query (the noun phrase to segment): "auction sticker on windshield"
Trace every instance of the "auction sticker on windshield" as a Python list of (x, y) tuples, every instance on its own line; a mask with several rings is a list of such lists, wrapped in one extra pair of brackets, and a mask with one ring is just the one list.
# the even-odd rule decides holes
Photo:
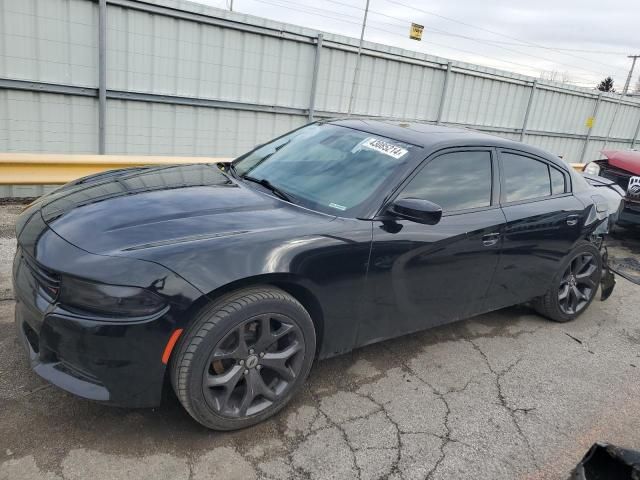
[(362, 147), (370, 149), (384, 154), (392, 157), (395, 159), (399, 159), (406, 154), (408, 150), (393, 144), (376, 138), (370, 137), (363, 142)]

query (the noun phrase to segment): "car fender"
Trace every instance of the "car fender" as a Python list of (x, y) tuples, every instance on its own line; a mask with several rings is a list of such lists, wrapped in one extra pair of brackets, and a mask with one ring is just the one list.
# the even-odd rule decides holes
[[(214, 300), (224, 293), (250, 285), (267, 283), (278, 286), (289, 292), (306, 306), (312, 303), (321, 306), (322, 321), (327, 333), (325, 338), (331, 338), (331, 344), (322, 344), (319, 356), (325, 357), (351, 350), (355, 342), (360, 315), (360, 303), (365, 285), (372, 231), (371, 222), (347, 219), (331, 222), (330, 228), (324, 223), (322, 233), (313, 230), (312, 226), (302, 226), (296, 231), (268, 230), (249, 232), (231, 237), (222, 237), (134, 251), (128, 253), (139, 258), (153, 261), (161, 264), (183, 278), (200, 291), (203, 296), (198, 302)], [(311, 300), (305, 300), (304, 295), (310, 296)], [(300, 291), (303, 298), (298, 298)]]

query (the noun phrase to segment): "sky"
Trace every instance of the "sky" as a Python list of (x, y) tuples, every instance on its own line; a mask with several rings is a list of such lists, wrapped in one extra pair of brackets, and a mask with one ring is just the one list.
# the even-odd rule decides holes
[[(451, 59), (507, 70), (540, 78), (553, 79), (591, 88), (608, 75), (613, 77), (616, 90), (622, 91), (631, 63), (630, 54), (640, 54), (640, 0), (616, 0), (612, 2), (588, 0), (538, 0), (534, 1), (508, 0), (371, 0), (364, 39)], [(366, 0), (233, 0), (233, 10), (244, 13), (314, 29), (359, 38)], [(424, 26), (422, 42), (408, 39), (411, 22)], [(228, 10), (231, 0), (190, 0)], [(640, 79), (640, 58), (630, 85), (632, 91)]]

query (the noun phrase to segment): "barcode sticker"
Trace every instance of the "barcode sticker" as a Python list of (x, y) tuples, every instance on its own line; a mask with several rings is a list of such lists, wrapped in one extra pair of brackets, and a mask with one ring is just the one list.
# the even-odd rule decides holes
[(399, 159), (405, 155), (408, 151), (408, 150), (388, 142), (372, 137), (367, 139), (362, 143), (362, 147), (370, 149), (384, 154), (392, 157), (395, 159)]

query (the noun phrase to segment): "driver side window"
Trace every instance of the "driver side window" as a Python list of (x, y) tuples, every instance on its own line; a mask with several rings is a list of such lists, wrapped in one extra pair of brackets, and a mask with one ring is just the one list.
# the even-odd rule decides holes
[(491, 155), (489, 151), (461, 151), (443, 154), (430, 161), (410, 182), (401, 193), (398, 198), (417, 198), (428, 200), (441, 206), (444, 212), (449, 212), (491, 206), (492, 176)]

